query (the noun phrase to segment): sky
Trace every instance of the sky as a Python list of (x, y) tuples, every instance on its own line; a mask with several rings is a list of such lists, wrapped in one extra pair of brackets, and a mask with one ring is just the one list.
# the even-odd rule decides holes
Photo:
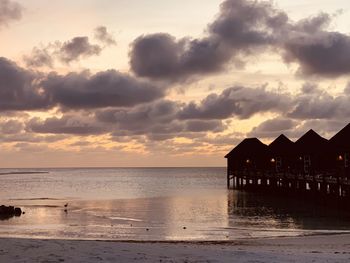
[(224, 155), (246, 137), (257, 137), (267, 144), (282, 133), (295, 140), (312, 128), (326, 138), (330, 138), (350, 121), (350, 86), (348, 76), (350, 72), (350, 2), (343, 0), (310, 0), (298, 1), (286, 0), (264, 1), (238, 0), (183, 0), (173, 1), (151, 0), (65, 0), (49, 2), (45, 0), (0, 0), (0, 167), (145, 167), (168, 166), (225, 166)]

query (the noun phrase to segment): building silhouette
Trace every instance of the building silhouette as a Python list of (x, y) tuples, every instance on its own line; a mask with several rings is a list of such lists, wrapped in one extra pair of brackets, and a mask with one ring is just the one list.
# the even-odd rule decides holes
[(349, 124), (329, 140), (324, 138), (311, 129), (295, 142), (292, 141), (282, 134), (267, 146), (256, 138), (251, 138), (245, 139), (226, 155), (227, 161), (227, 187), (254, 189), (276, 189), (281, 188), (293, 191), (307, 191), (315, 193), (329, 194), (340, 197), (350, 197), (350, 124)]

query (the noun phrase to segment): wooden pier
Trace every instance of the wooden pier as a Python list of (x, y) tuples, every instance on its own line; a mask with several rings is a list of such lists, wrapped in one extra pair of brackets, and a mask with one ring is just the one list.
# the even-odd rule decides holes
[(231, 189), (259, 191), (265, 191), (270, 193), (291, 194), (300, 194), (307, 193), (315, 195), (331, 196), (338, 198), (350, 198), (350, 179), (347, 177), (339, 177), (336, 173), (332, 174), (326, 173), (328, 174), (307, 175), (303, 174), (281, 173), (277, 173), (273, 174), (269, 172), (253, 172), (235, 171), (227, 170), (227, 187)]

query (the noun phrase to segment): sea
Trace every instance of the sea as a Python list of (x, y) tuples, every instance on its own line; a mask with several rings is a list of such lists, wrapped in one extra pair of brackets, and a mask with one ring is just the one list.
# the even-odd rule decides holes
[(298, 198), (231, 190), (226, 189), (226, 171), (225, 167), (213, 168), (202, 168), (87, 168), (43, 169), (0, 169), (0, 204), (18, 206), (25, 212), (20, 217), (0, 218), (0, 237), (59, 239), (144, 241), (228, 241), (244, 239), (321, 234), (344, 233), (350, 232), (350, 212), (336, 207), (327, 207)]

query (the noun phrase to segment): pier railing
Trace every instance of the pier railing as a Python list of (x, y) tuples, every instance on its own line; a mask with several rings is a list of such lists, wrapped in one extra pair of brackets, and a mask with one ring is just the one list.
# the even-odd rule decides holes
[(238, 189), (261, 190), (277, 191), (281, 190), (289, 192), (311, 192), (317, 194), (330, 195), (341, 198), (345, 198), (346, 197), (350, 199), (350, 177), (344, 172), (336, 170), (320, 171), (311, 171), (307, 173), (300, 171), (290, 171), (276, 172), (268, 170), (234, 170), (228, 169), (227, 174), (227, 184), (228, 188)]

